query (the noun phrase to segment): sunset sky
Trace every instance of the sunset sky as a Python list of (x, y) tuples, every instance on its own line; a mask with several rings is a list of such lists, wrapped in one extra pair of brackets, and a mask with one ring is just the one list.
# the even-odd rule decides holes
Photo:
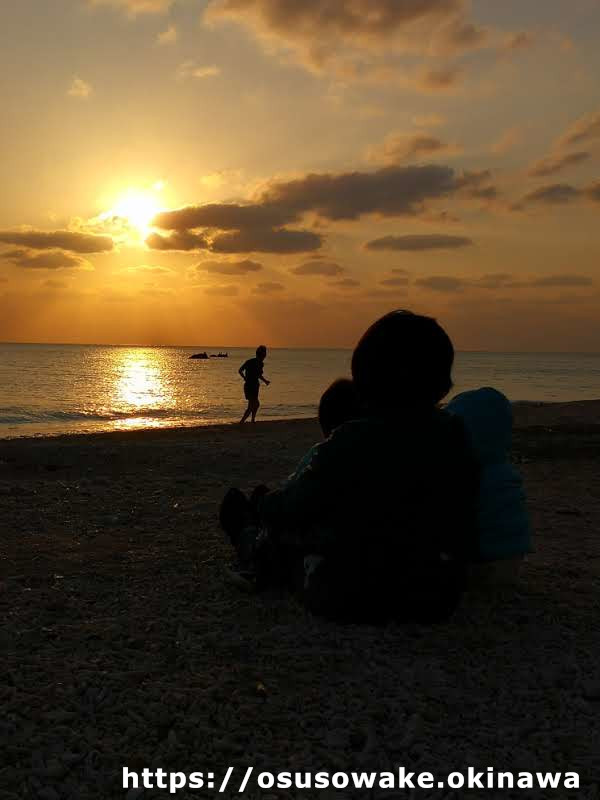
[(113, 343), (302, 346), (351, 346), (369, 321), (391, 308), (405, 307), (437, 316), (460, 349), (600, 351), (600, 1), (594, 0), (188, 0), (21, 0), (2, 5), (0, 31), (0, 148), (0, 341)]

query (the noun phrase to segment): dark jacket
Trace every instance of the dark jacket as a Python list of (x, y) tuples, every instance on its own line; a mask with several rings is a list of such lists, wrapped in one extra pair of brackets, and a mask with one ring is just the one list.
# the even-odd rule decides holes
[(343, 424), (329, 438), (314, 448), (310, 462), (282, 487), (264, 496), (261, 512), (263, 522), (271, 531), (293, 533), (304, 543), (304, 553), (324, 555), (320, 602), (327, 606), (323, 613), (355, 619), (377, 617), (440, 619), (451, 613), (460, 595), (463, 554), (469, 550), (474, 532), (474, 512), (477, 489), (477, 470), (461, 421), (437, 409), (418, 415), (401, 414), (397, 419), (371, 417)]

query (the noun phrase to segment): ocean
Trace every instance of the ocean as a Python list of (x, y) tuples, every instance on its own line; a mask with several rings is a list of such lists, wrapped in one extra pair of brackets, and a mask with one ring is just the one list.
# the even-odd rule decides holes
[[(188, 347), (150, 347), (36, 344), (0, 344), (0, 438), (194, 425), (238, 421), (245, 407), (238, 367), (255, 352), (250, 348)], [(453, 393), (489, 384), (503, 391), (512, 401), (568, 401), (600, 398), (600, 354), (503, 353), (459, 352), (456, 356)], [(321, 392), (334, 378), (348, 374), (351, 351), (338, 349), (271, 349), (265, 364), (265, 376), (272, 381), (270, 387), (261, 387), (261, 405), (258, 420), (314, 417)], [(227, 350), (229, 357), (190, 361), (190, 354), (203, 351), (214, 353)]]

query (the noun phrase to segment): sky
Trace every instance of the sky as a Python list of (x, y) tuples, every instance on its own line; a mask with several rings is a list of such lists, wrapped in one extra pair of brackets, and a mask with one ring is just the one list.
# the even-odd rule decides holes
[(390, 309), (405, 308), (437, 317), (462, 350), (533, 351), (600, 351), (600, 47), (600, 0), (302, 0), (19, 0), (0, 9), (0, 186), (0, 341), (189, 345), (352, 346), (369, 323)]

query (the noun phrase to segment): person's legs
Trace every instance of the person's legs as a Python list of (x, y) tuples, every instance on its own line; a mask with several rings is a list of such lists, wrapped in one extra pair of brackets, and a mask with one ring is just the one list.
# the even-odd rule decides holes
[(251, 413), (252, 415), (251, 420), (253, 423), (255, 422), (256, 414), (260, 406), (260, 404), (258, 398), (257, 398), (252, 402)]
[(242, 417), (240, 421), (240, 424), (242, 424), (247, 420), (250, 415), (252, 410), (250, 402), (249, 401), (247, 408)]

